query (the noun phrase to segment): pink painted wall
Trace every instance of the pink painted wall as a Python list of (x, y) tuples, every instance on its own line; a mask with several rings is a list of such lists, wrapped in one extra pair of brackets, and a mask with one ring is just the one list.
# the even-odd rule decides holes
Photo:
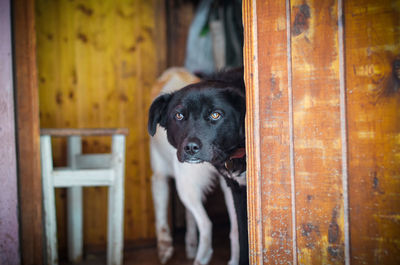
[(9, 265), (20, 264), (18, 222), (17, 184), (15, 130), (14, 109), (12, 68), (11, 31), (10, 0), (0, 0), (0, 265)]

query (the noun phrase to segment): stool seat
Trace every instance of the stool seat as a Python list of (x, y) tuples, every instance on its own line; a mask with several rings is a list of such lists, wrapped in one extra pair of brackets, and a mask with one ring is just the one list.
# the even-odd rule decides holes
[[(122, 128), (60, 129), (41, 129), (40, 133), (43, 195), (44, 205), (45, 229), (47, 248), (47, 264), (58, 264), (56, 212), (55, 205), (54, 188), (67, 187), (67, 202), (68, 256), (71, 262), (78, 262), (82, 259), (83, 239), (82, 233), (83, 229), (82, 187), (93, 186), (109, 186), (108, 205), (108, 231), (107, 254), (107, 264), (122, 264), (123, 236), (124, 180), (125, 150), (125, 137), (128, 133), (128, 129)], [(81, 136), (112, 136), (112, 154), (81, 154)], [(67, 137), (67, 161), (68, 167), (60, 168), (53, 167), (51, 137)]]
[(121, 135), (125, 135), (125, 136), (129, 134), (129, 130), (126, 128), (83, 128), (79, 129), (75, 128), (44, 128), (40, 129), (40, 135), (46, 135), (62, 137), (71, 136), (108, 136), (120, 134)]

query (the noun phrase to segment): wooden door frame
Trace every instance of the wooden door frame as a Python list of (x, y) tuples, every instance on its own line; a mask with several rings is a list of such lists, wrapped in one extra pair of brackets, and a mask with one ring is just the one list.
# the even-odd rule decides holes
[(400, 2), (382, 1), (300, 1), (295, 0), (277, 1), (243, 0), (244, 56), (247, 114), (246, 119), (246, 144), (248, 160), (247, 175), (249, 243), (250, 264), (266, 264), (277, 262), (292, 264), (349, 264), (353, 263), (394, 264), (400, 260), (398, 242), (400, 232), (398, 228), (399, 200), (399, 144), (398, 140), (400, 129), (398, 106), (400, 99), (400, 74), (397, 70), (400, 56), (398, 11), (391, 7)]
[[(248, 192), (249, 251), (251, 264), (263, 264), (275, 259), (285, 263), (297, 264), (300, 251), (305, 251), (305, 236), (298, 240), (299, 227), (308, 225), (313, 229), (313, 222), (317, 225), (329, 224), (329, 234), (334, 233), (332, 227), (337, 227), (338, 233), (344, 235), (343, 238), (335, 235), (335, 241), (329, 237), (329, 243), (333, 244), (326, 249), (321, 249), (321, 253), (330, 249), (341, 253), (334, 257), (327, 257), (348, 264), (349, 254), (348, 210), (347, 186), (347, 161), (346, 144), (340, 144), (341, 151), (328, 147), (324, 147), (327, 153), (327, 160), (332, 161), (334, 157), (340, 156), (340, 163), (335, 163), (335, 167), (340, 172), (342, 179), (330, 174), (326, 177), (336, 183), (340, 183), (341, 187), (332, 191), (337, 196), (324, 204), (324, 211), (328, 212), (334, 207), (332, 211), (332, 219), (305, 223), (298, 223), (302, 216), (296, 204), (303, 199), (297, 194), (300, 190), (301, 196), (305, 196), (304, 189), (296, 186), (300, 180), (295, 178), (295, 168), (299, 167), (295, 156), (300, 154), (306, 159), (310, 159), (301, 148), (294, 153), (294, 134), (304, 138), (308, 132), (299, 133), (299, 122), (294, 119), (294, 115), (300, 111), (294, 108), (294, 92), (301, 97), (309, 91), (301, 89), (294, 90), (294, 72), (297, 70), (292, 67), (292, 47), (300, 44), (292, 43), (293, 32), (292, 25), (294, 16), (302, 16), (303, 22), (307, 23), (308, 16), (304, 10), (311, 8), (307, 5), (296, 14), (291, 15), (292, 1), (269, 1), (268, 8), (259, 0), (243, 0), (243, 15), (245, 34), (244, 57), (247, 107), (246, 126), (246, 140), (248, 160), (247, 176)], [(336, 84), (330, 84), (330, 91), (335, 91), (331, 97), (340, 102), (340, 106), (328, 118), (334, 120), (340, 116), (341, 123), (334, 128), (335, 138), (340, 143), (347, 143), (346, 130), (344, 89), (343, 50), (338, 52), (338, 64), (333, 67), (341, 68), (333, 78), (340, 83), (340, 94), (336, 89)], [(339, 24), (337, 34), (339, 41), (339, 46), (343, 45), (343, 29), (341, 23), (341, 0), (337, 4), (337, 20)], [(316, 165), (303, 172), (317, 173), (326, 172), (326, 168)], [(326, 240), (321, 237), (319, 231), (315, 238), (316, 244), (324, 244)], [(327, 138), (310, 135), (310, 140), (326, 142)], [(318, 218), (311, 213), (311, 204), (305, 206), (314, 220)], [(322, 124), (320, 119), (313, 125), (316, 129)], [(312, 117), (315, 113), (310, 109), (307, 117)], [(337, 224), (336, 215), (342, 216), (338, 222), (344, 226)], [(318, 249), (310, 254), (310, 258), (320, 250)], [(320, 195), (311, 191), (308, 196)], [(315, 102), (322, 100), (315, 95)], [(343, 200), (337, 194), (342, 192)], [(314, 84), (310, 83), (310, 91)], [(341, 206), (332, 206), (336, 203)]]
[(13, 21), (14, 67), (17, 121), (18, 163), (19, 193), (19, 204), (20, 226), (21, 256), (22, 264), (43, 264), (44, 240), (42, 213), (42, 192), (40, 158), (39, 106), (38, 83), (37, 76), (36, 53), (35, 9), (35, 1), (25, 0), (17, 0), (12, 1)]

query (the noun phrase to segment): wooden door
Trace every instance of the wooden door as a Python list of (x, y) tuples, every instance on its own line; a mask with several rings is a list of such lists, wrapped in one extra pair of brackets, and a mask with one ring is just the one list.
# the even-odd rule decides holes
[(243, 7), (245, 34), (245, 75), (247, 91), (247, 111), (248, 195), (250, 253), (251, 264), (400, 264), (400, 78), (400, 1), (347, 0), (313, 1), (296, 0), (278, 1), (244, 0)]

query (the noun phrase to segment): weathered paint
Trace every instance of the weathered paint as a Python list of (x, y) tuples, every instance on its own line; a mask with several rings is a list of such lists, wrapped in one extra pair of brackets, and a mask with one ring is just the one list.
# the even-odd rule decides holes
[(0, 3), (0, 94), (0, 137), (2, 145), (0, 149), (0, 265), (9, 265), (20, 264), (19, 249), (19, 226), (17, 210), (17, 186), (16, 153), (15, 125), (14, 114), (13, 80), (12, 75), (12, 59), (11, 36), (11, 12), (9, 0), (2, 0)]

